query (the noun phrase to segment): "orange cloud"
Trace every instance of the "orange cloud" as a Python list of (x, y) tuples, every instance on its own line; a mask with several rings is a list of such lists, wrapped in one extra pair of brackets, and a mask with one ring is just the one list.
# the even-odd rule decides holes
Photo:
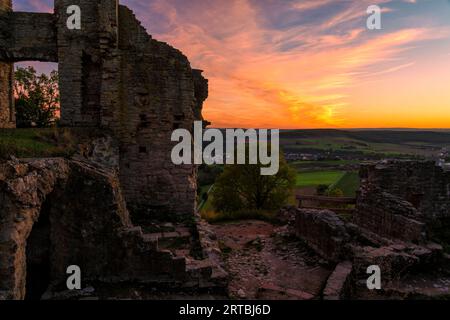
[[(450, 26), (431, 23), (435, 17), (405, 16), (402, 25), (391, 26), (396, 18), (392, 15), (403, 12), (390, 0), (376, 1), (383, 9), (384, 31), (370, 31), (365, 28), (366, 10), (373, 0), (346, 1), (320, 0), (287, 1), (253, 0), (204, 1), (162, 0), (145, 1), (139, 0), (123, 0), (122, 3), (130, 6), (155, 38), (169, 43), (182, 50), (189, 58), (195, 68), (203, 69), (210, 82), (210, 95), (205, 105), (204, 116), (218, 127), (248, 127), (293, 128), (333, 127), (440, 126), (446, 121), (450, 122), (450, 93), (441, 86), (450, 81), (450, 63), (447, 56), (450, 49)], [(48, 1), (26, 0), (32, 7), (48, 10)], [(403, 0), (396, 3), (414, 2)], [(417, 6), (406, 4), (410, 9)], [(432, 44), (432, 49), (425, 49)]]
[[(156, 36), (182, 49), (192, 61), (194, 66), (205, 70), (205, 75), (210, 79), (210, 96), (205, 106), (204, 116), (219, 127), (268, 127), (291, 128), (365, 126), (367, 122), (352, 118), (352, 110), (359, 108), (352, 91), (362, 86), (372, 78), (398, 73), (416, 64), (407, 54), (418, 42), (448, 37), (448, 30), (443, 28), (412, 28), (371, 35), (363, 26), (338, 33), (327, 33), (323, 31), (365, 16), (368, 1), (355, 2), (353, 6), (335, 14), (331, 19), (316, 26), (306, 26), (300, 25), (280, 30), (267, 28), (261, 20), (260, 14), (251, 1), (243, 0), (210, 2), (201, 10), (194, 5), (185, 7), (183, 13), (169, 1), (154, 1), (151, 9), (160, 14), (166, 14), (170, 21), (171, 31)], [(329, 5), (330, 0), (294, 3), (296, 9), (306, 11)], [(384, 126), (384, 120), (373, 125)], [(283, 50), (285, 44), (293, 47)], [(383, 112), (382, 106), (375, 112)], [(192, 19), (190, 10), (195, 11)]]

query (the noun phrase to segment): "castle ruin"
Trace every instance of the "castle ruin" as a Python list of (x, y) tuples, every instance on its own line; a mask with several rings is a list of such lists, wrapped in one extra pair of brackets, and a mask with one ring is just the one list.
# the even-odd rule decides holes
[[(105, 135), (89, 142), (89, 151), (70, 158), (8, 160), (0, 163), (0, 299), (80, 298), (84, 291), (72, 293), (65, 289), (66, 268), (71, 265), (80, 266), (83, 276), (83, 285), (95, 286), (97, 295), (103, 298), (101, 288), (173, 288), (186, 290), (221, 289), (226, 287), (227, 275), (223, 268), (216, 238), (198, 218), (196, 210), (196, 165), (174, 165), (170, 158), (172, 146), (171, 133), (178, 128), (192, 130), (194, 121), (202, 120), (202, 106), (208, 95), (208, 82), (199, 70), (193, 70), (187, 58), (179, 51), (166, 44), (152, 39), (127, 7), (118, 4), (118, 0), (55, 0), (54, 14), (13, 12), (11, 0), (0, 0), (0, 128), (15, 128), (15, 118), (13, 90), (14, 62), (34, 60), (59, 63), (61, 105), (61, 125), (69, 128), (98, 129)], [(383, 285), (387, 287), (411, 270), (432, 269), (449, 262), (441, 243), (449, 243), (450, 209), (450, 174), (430, 162), (394, 162), (362, 165), (361, 182), (353, 217), (348, 222), (333, 211), (290, 208), (296, 234), (327, 261), (336, 266), (323, 291), (323, 299), (339, 299), (358, 296), (358, 288), (366, 290), (364, 279), (368, 265), (380, 265), (383, 270)], [(81, 7), (82, 30), (67, 29), (67, 8), (72, 5)]]
[[(450, 244), (449, 230), (450, 222), (450, 173), (435, 165), (435, 161), (410, 161), (388, 160), (377, 163), (362, 164), (360, 171), (361, 184), (356, 200), (356, 206), (351, 218), (346, 221), (336, 213), (330, 210), (292, 209), (292, 214), (295, 218), (295, 233), (321, 256), (335, 264), (336, 268), (330, 277), (324, 292), (324, 299), (362, 298), (367, 299), (392, 297), (396, 298), (420, 296), (420, 289), (414, 288), (414, 284), (441, 277), (448, 279), (450, 255), (446, 254), (443, 246)], [(367, 268), (374, 265), (382, 269), (382, 290), (368, 291), (366, 286)], [(413, 279), (409, 289), (405, 283), (407, 276)], [(426, 273), (425, 280), (419, 276), (425, 269)]]
[[(99, 129), (108, 136), (94, 142), (91, 154), (77, 159), (57, 159), (11, 160), (0, 167), (0, 299), (22, 299), (30, 295), (39, 298), (48, 288), (64, 282), (66, 268), (70, 265), (80, 265), (86, 281), (98, 281), (106, 283), (161, 283), (192, 288), (223, 287), (224, 274), (214, 266), (214, 244), (208, 241), (208, 231), (199, 226), (196, 214), (196, 165), (174, 165), (171, 160), (171, 133), (178, 128), (192, 130), (194, 121), (203, 120), (201, 115), (202, 105), (208, 94), (208, 82), (202, 75), (202, 71), (192, 69), (188, 60), (182, 53), (165, 43), (154, 40), (141, 25), (131, 10), (114, 0), (54, 0), (54, 14), (13, 12), (11, 0), (0, 0), (0, 128), (15, 128), (13, 89), (13, 63), (32, 60), (58, 63), (61, 104), (61, 126), (70, 128)], [(68, 7), (76, 4), (81, 10), (81, 30), (67, 28)], [(136, 221), (147, 221), (147, 227), (135, 226)], [(36, 279), (45, 279), (44, 283), (33, 285)], [(105, 165), (105, 153), (112, 162)]]
[[(118, 0), (55, 0), (54, 14), (12, 12), (11, 0), (0, 0), (0, 128), (10, 128), (15, 126), (12, 86), (14, 62), (35, 60), (58, 63), (60, 79), (59, 86), (61, 98), (61, 125), (68, 127), (97, 127), (110, 130), (120, 143), (120, 181), (130, 211), (137, 214), (184, 217), (194, 215), (196, 204), (195, 193), (196, 189), (195, 166), (176, 166), (172, 164), (170, 157), (172, 131), (177, 128), (191, 129), (195, 120), (202, 120), (201, 113), (202, 106), (208, 95), (208, 81), (201, 76), (201, 71), (191, 69), (188, 59), (179, 51), (166, 44), (152, 39), (127, 7), (118, 4)], [(81, 10), (82, 30), (70, 30), (67, 26), (67, 7), (77, 4)]]

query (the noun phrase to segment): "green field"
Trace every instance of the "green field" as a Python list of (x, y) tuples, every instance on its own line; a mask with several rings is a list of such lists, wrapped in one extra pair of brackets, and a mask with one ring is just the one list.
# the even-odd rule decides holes
[(356, 192), (358, 189), (360, 185), (359, 175), (358, 172), (346, 172), (332, 187), (338, 188), (339, 189), (343, 191), (345, 197), (352, 197), (356, 196)]
[(441, 148), (450, 147), (450, 132), (442, 131), (396, 130), (327, 130), (290, 130), (282, 132), (280, 136), (281, 145), (285, 152), (321, 154), (325, 153), (358, 159), (370, 157), (377, 159), (381, 157), (398, 158), (425, 157), (434, 156)]
[(47, 128), (43, 129), (0, 129), (0, 159), (9, 159), (11, 155), (20, 158), (55, 157), (59, 157), (70, 156), (76, 152), (79, 144), (85, 143), (102, 136), (101, 131), (97, 129), (73, 128)]
[(296, 180), (296, 187), (311, 187), (321, 185), (333, 185), (342, 178), (346, 173), (342, 171), (319, 171), (315, 172), (298, 172)]

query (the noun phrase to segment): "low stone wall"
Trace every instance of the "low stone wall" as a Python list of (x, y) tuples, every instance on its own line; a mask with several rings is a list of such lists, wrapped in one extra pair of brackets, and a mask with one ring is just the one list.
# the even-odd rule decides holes
[(412, 161), (390, 160), (377, 163), (362, 165), (360, 170), (361, 186), (361, 192), (370, 192), (374, 190), (382, 190), (385, 192), (398, 197), (408, 202), (424, 216), (416, 220), (426, 223), (428, 232), (431, 237), (435, 239), (441, 239), (445, 241), (450, 241), (450, 234), (447, 228), (450, 224), (450, 171), (446, 171), (442, 168), (436, 165), (434, 161)]
[(401, 280), (406, 275), (412, 272), (422, 270), (427, 268), (432, 270), (442, 262), (442, 247), (431, 244), (424, 246), (407, 245), (403, 244), (398, 244), (379, 248), (371, 247), (365, 247), (353, 246), (353, 261), (355, 276), (363, 279), (367, 278), (367, 268), (372, 265), (379, 266), (382, 272), (382, 284), (384, 288), (389, 282)]
[(343, 221), (333, 212), (326, 210), (319, 210), (299, 209), (293, 208), (296, 217), (295, 228), (297, 236), (304, 240), (309, 246), (322, 256), (331, 261), (338, 261), (342, 258), (344, 246), (349, 237)]
[(355, 224), (372, 232), (380, 236), (392, 239), (398, 239), (409, 242), (418, 243), (424, 243), (426, 236), (425, 223), (420, 221), (423, 217), (421, 213), (410, 203), (400, 198), (379, 190), (362, 191), (358, 197), (355, 214), (353, 218)]
[(352, 263), (349, 261), (345, 261), (338, 264), (328, 280), (325, 288), (323, 294), (323, 300), (340, 300), (345, 298), (351, 284), (351, 280), (350, 278), (352, 273), (353, 267)]

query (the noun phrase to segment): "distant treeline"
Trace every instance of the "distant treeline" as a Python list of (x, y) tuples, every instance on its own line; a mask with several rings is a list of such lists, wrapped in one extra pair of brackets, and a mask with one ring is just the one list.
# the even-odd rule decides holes
[(352, 139), (375, 143), (389, 143), (400, 144), (416, 142), (435, 144), (450, 144), (450, 131), (438, 130), (439, 131), (417, 130), (345, 130), (323, 129), (318, 129), (316, 130), (285, 130), (281, 131), (280, 137), (284, 139), (308, 139), (327, 138), (343, 138)]

